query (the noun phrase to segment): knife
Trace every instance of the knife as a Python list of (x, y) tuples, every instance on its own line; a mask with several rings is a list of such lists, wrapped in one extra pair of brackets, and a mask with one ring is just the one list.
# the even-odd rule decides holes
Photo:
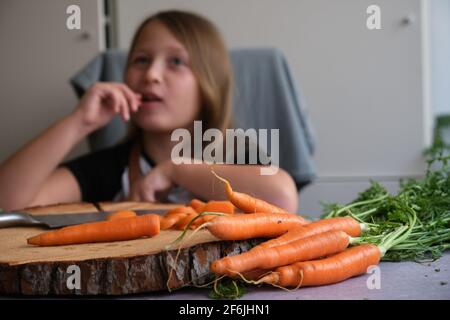
[[(82, 213), (68, 213), (62, 214), (40, 215), (34, 215), (24, 212), (0, 212), (0, 228), (23, 226), (43, 226), (51, 229), (74, 225), (91, 222), (105, 221), (108, 215), (116, 211), (102, 211)], [(166, 213), (169, 209), (147, 209), (143, 210), (132, 210), (138, 215), (140, 215), (152, 213), (162, 215)]]

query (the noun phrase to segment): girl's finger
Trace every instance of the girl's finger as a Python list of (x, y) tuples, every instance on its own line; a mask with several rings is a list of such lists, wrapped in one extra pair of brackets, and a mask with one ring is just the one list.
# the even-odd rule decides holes
[(123, 92), (119, 89), (120, 90), (115, 91), (117, 98), (120, 102), (120, 110), (124, 121), (128, 121), (130, 118), (128, 103), (126, 98)]
[(130, 108), (132, 112), (137, 112), (140, 104), (141, 95), (139, 94), (134, 93), (128, 86), (124, 84), (120, 84), (120, 88), (121, 88), (123, 92), (126, 97), (129, 104)]
[(123, 102), (121, 106), (122, 110), (123, 118), (125, 121), (129, 121), (130, 120), (130, 116), (129, 109), (127, 105), (127, 102)]
[(129, 92), (130, 90), (123, 84), (121, 84), (118, 86), (126, 100), (128, 110), (131, 110), (131, 112), (135, 112), (136, 106), (137, 104), (135, 100), (136, 98)]
[(110, 92), (108, 98), (108, 105), (111, 106), (115, 114), (120, 112), (120, 102), (114, 94), (115, 93)]
[(115, 113), (121, 113), (123, 118), (122, 105), (124, 100), (120, 93), (117, 92), (117, 90), (113, 89), (109, 92), (113, 105), (113, 109)]

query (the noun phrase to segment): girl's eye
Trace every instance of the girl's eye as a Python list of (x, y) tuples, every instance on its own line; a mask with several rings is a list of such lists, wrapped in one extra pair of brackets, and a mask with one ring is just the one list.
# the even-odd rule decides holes
[(176, 66), (180, 66), (185, 64), (183, 60), (177, 57), (174, 57), (170, 59), (170, 65)]
[(146, 57), (142, 57), (144, 56), (140, 57), (136, 57), (133, 61), (134, 64), (142, 65), (143, 64), (147, 64), (149, 61), (150, 60)]

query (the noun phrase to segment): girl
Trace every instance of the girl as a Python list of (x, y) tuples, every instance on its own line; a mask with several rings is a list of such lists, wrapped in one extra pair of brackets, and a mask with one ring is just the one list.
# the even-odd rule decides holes
[[(213, 24), (204, 18), (192, 13), (177, 11), (165, 11), (152, 16), (143, 22), (135, 34), (129, 53), (125, 76), (125, 83), (96, 83), (88, 89), (73, 112), (53, 125), (0, 165), (0, 207), (6, 210), (56, 203), (87, 201), (91, 202), (124, 199), (152, 202), (166, 200), (183, 202), (195, 197), (205, 200), (223, 198), (224, 192), (213, 188), (214, 179), (209, 164), (174, 164), (171, 160), (171, 150), (177, 142), (171, 141), (171, 133), (178, 128), (185, 128), (192, 132), (194, 120), (202, 120), (203, 129), (216, 128), (223, 131), (230, 126), (232, 76), (228, 52), (219, 33)], [(260, 165), (214, 165), (215, 172), (229, 180), (235, 190), (248, 193), (277, 205), (291, 212), (296, 212), (298, 195), (294, 181), (286, 172), (280, 169), (277, 174), (269, 176), (260, 175)], [(99, 151), (65, 163), (60, 163), (74, 146), (92, 132), (107, 124), (117, 113), (125, 120), (131, 122), (131, 129), (127, 140), (114, 147)]]

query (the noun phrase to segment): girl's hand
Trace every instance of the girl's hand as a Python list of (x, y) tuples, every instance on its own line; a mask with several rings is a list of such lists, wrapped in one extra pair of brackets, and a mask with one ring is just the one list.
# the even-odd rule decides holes
[(148, 174), (142, 177), (131, 186), (129, 200), (134, 201), (145, 201), (150, 202), (163, 201), (160, 199), (166, 197), (169, 191), (174, 185), (172, 178), (173, 172), (173, 164), (170, 160), (156, 166), (155, 168), (152, 168)]
[(141, 96), (132, 91), (128, 86), (122, 83), (103, 82), (97, 82), (88, 89), (80, 101), (75, 111), (75, 112), (81, 119), (83, 126), (88, 129), (89, 132), (93, 131), (109, 123), (116, 113), (120, 113), (124, 121), (129, 121), (131, 112), (136, 112), (140, 106), (141, 100)]

